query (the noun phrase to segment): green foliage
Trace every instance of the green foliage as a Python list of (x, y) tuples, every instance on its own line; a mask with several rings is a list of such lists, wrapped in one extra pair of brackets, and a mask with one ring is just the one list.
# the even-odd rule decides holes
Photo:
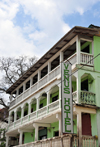
[(3, 141), (0, 146), (1, 147), (5, 147), (6, 145)]
[[(6, 137), (5, 136), (6, 128), (1, 128), (0, 131), (0, 140), (1, 142), (0, 147), (5, 147)], [(3, 135), (3, 136), (2, 137), (2, 135)]]

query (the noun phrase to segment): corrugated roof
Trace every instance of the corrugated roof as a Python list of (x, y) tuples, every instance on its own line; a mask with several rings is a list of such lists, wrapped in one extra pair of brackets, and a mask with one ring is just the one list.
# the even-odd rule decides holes
[(98, 34), (98, 30), (96, 29), (88, 28), (77, 26), (74, 27), (59, 40), (52, 48), (37, 61), (31, 68), (26, 71), (26, 73), (24, 73), (24, 75), (19, 78), (6, 92), (10, 94), (11, 94), (12, 91), (16, 88), (30, 76), (42, 65), (46, 62), (64, 46), (73, 38), (77, 35), (80, 34), (86, 35), (90, 37), (92, 37), (97, 34)]

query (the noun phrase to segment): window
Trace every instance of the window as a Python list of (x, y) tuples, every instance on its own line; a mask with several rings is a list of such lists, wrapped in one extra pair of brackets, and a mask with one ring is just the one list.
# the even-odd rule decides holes
[(43, 103), (42, 102), (39, 106), (39, 108), (42, 108), (43, 107)]
[(58, 101), (58, 95), (52, 98), (52, 102), (56, 101), (57, 99)]
[(60, 62), (60, 56), (59, 56), (51, 62), (51, 70), (52, 70), (58, 66)]
[(30, 86), (30, 79), (26, 84), (26, 88), (27, 90)]
[(19, 88), (19, 96), (23, 91), (23, 86)]
[(59, 136), (59, 131), (55, 131), (54, 134), (54, 136)]
[(82, 82), (81, 83), (81, 90), (86, 91), (88, 91), (88, 79)]
[(43, 78), (48, 72), (48, 66), (47, 66), (41, 70), (41, 78)]
[(38, 74), (36, 74), (33, 78), (33, 84), (35, 84), (38, 80)]
[(90, 53), (89, 49), (89, 45), (87, 46), (83, 49), (82, 48), (82, 52), (89, 53)]

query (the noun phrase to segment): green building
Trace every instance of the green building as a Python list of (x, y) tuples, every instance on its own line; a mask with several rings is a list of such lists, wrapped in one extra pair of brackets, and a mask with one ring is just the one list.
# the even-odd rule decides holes
[[(20, 147), (31, 147), (36, 141), (45, 139), (45, 144), (49, 139), (49, 138), (53, 138), (57, 144), (56, 139), (52, 137), (60, 136), (58, 137), (61, 138), (62, 132), (61, 106), (61, 71), (61, 63), (64, 62), (70, 61), (72, 65), (72, 86), (73, 108), (73, 126), (74, 130), (72, 136), (76, 137), (77, 142), (79, 142), (77, 146), (81, 147), (86, 145), (88, 147), (96, 147), (100, 146), (100, 84), (100, 28), (90, 24), (89, 28), (81, 27), (74, 27), (57, 42), (45, 55), (38, 60), (36, 64), (35, 64), (6, 91), (11, 95), (10, 98), (11, 99), (9, 111), (9, 119), (8, 130), (6, 134), (6, 147), (9, 147), (10, 143), (10, 140), (13, 140), (13, 145)], [(38, 143), (42, 144), (42, 141), (38, 142)], [(12, 97), (15, 96), (15, 98)]]

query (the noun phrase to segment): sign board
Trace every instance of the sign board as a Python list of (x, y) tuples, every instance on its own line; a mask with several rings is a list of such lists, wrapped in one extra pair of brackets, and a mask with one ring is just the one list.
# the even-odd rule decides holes
[(71, 73), (71, 64), (69, 62), (65, 63), (63, 61), (61, 71), (61, 78), (62, 76), (61, 81), (62, 79), (61, 84), (62, 101), (62, 133), (73, 133), (73, 110), (72, 95), (72, 88)]

